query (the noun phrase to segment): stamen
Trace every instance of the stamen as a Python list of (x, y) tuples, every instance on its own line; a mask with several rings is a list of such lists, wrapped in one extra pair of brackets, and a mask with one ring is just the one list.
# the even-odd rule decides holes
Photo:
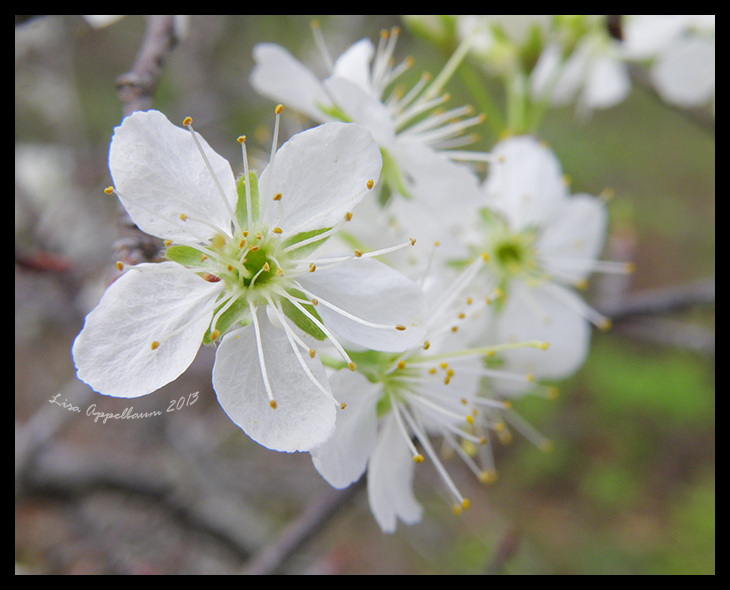
[(333, 73), (333, 62), (327, 49), (325, 41), (320, 29), (319, 20), (313, 20), (310, 24), (315, 41), (316, 44), (322, 56), (328, 71), (331, 76)]
[(331, 391), (328, 391), (316, 378), (306, 364), (297, 345), (301, 346), (309, 351), (310, 358), (315, 357), (312, 354), (313, 349), (309, 349), (301, 339), (293, 331), (289, 325), (283, 312), (280, 308), (274, 304), (270, 297), (267, 296), (266, 299), (283, 328), (292, 349), (300, 365), (311, 382), (323, 393), (328, 397), (338, 406), (344, 409), (345, 404), (340, 402), (335, 399)]
[(428, 438), (417, 425), (415, 421), (404, 408), (403, 415), (419, 441), (426, 451), (427, 455), (431, 458), (439, 474), (449, 490), (457, 501), (457, 505), (465, 509), (468, 508), (468, 500), (462, 496), (432, 447)]
[(184, 126), (188, 128), (194, 141), (195, 145), (199, 152), (223, 201), (230, 218), (233, 223), (237, 234), (240, 230), (234, 212), (217, 177), (207, 156), (204, 151), (192, 126), (192, 118), (186, 117), (183, 122)]
[(249, 178), (249, 169), (245, 142), (246, 136), (242, 136), (238, 138), (238, 140), (242, 147), (242, 155), (244, 170), (244, 178), (245, 192), (247, 215), (247, 229), (252, 229), (253, 228), (251, 192)]
[(313, 293), (305, 289), (300, 284), (298, 288), (309, 297), (317, 300), (321, 304), (331, 309), (341, 315), (347, 318), (366, 326), (375, 328), (386, 329), (395, 329), (399, 331), (403, 331), (407, 328), (400, 324), (385, 324), (375, 323), (365, 320), (354, 315), (319, 297), (315, 297)]
[(411, 436), (408, 432), (404, 424), (400, 415), (400, 411), (406, 412), (404, 408), (399, 408), (399, 404), (393, 395), (391, 394), (390, 398), (393, 412), (396, 422), (413, 457), (413, 461), (416, 463), (420, 463), (424, 460), (423, 456), (419, 453), (412, 441)]
[(298, 299), (281, 289), (278, 288), (274, 291), (279, 295), (287, 299), (301, 312), (307, 317), (327, 336), (346, 362), (350, 370), (354, 370), (355, 364), (341, 345), (335, 338), (331, 331), (327, 328), (315, 317), (300, 304)]
[(278, 139), (280, 120), (280, 115), (284, 107), (280, 104), (275, 108), (275, 121), (273, 134), (272, 141), (272, 145), (269, 166), (273, 164), (275, 156), (277, 149)]
[(270, 382), (269, 381), (264, 357), (259, 324), (256, 312), (256, 308), (249, 300), (248, 304), (254, 329), (260, 366), (265, 389), (269, 400), (269, 404), (272, 409), (276, 409), (277, 404), (274, 398)]

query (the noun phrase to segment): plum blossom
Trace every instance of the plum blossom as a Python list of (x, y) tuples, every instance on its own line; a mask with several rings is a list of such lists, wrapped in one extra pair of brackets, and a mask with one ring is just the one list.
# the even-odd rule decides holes
[[(458, 275), (453, 284), (435, 295), (428, 314), (426, 339), (422, 344), (402, 353), (368, 351), (352, 353), (357, 362), (357, 372), (339, 370), (329, 380), (335, 396), (347, 403), (349, 412), (339, 414), (335, 432), (329, 440), (311, 451), (315, 467), (333, 487), (343, 488), (358, 480), (366, 470), (370, 510), (384, 533), (395, 533), (398, 520), (409, 525), (419, 522), (423, 511), (413, 492), (413, 479), (417, 464), (432, 463), (447, 490), (454, 513), (458, 515), (469, 507), (469, 500), (460, 492), (431, 443), (431, 437), (440, 437), (447, 449), (457, 454), (482, 483), (489, 483), (497, 479), (488, 439), (491, 430), (502, 436), (507, 432), (502, 412), (509, 412), (509, 402), (481, 395), (482, 378), (517, 378), (485, 367), (484, 359), (502, 350), (526, 346), (544, 350), (548, 345), (536, 341), (498, 346), (466, 347), (468, 336), (463, 336), (462, 326), (475, 320), (487, 304), (466, 295), (474, 277), (487, 262), (486, 256), (478, 258)], [(529, 376), (523, 375), (520, 379), (526, 383)], [(419, 451), (416, 444), (424, 450), (425, 456)]]
[(334, 430), (337, 408), (345, 406), (333, 396), (317, 350), (326, 342), (336, 347), (351, 371), (356, 366), (337, 338), (391, 353), (407, 349), (422, 341), (424, 300), (419, 286), (361, 251), (333, 258), (313, 258), (314, 252), (352, 217), (351, 210), (377, 182), (381, 166), (381, 154), (369, 131), (355, 124), (329, 123), (294, 136), (279, 149), (273, 144), (271, 160), (260, 177), (248, 169), (244, 138), (240, 138), (245, 173), (237, 182), (229, 164), (194, 131), (189, 117), (179, 129), (158, 111), (136, 112), (115, 129), (109, 152), (109, 164), (114, 183), (106, 192), (116, 194), (140, 229), (165, 240), (167, 262), (132, 266), (106, 290), (98, 306), (89, 313), (72, 349), (79, 378), (104, 395), (129, 398), (145, 395), (176, 379), (192, 362), (201, 344), (218, 344), (212, 379), (220, 404), (235, 423), (260, 444), (279, 451), (306, 451), (325, 441)]
[(598, 260), (602, 251), (606, 234), (607, 218), (604, 199), (585, 194), (570, 194), (558, 159), (550, 149), (529, 135), (506, 139), (495, 146), (492, 153), (495, 158), (482, 189), (489, 209), (481, 210), (482, 236), (476, 238), (479, 248), (490, 254), (489, 276), (492, 286), (504, 294), (492, 308), (494, 312), (493, 337), (501, 342), (522, 341), (526, 336), (550, 342), (550, 349), (544, 356), (527, 349), (508, 351), (506, 368), (531, 373), (536, 377), (554, 379), (568, 377), (580, 367), (588, 351), (591, 323), (602, 329), (610, 327), (610, 321), (587, 305), (575, 291), (586, 286), (588, 277), (593, 271), (626, 273), (632, 269), (629, 265)]
[(443, 87), (467, 52), (469, 40), (459, 47), (439, 75), (433, 78), (426, 72), (409, 91), (393, 84), (400, 75), (414, 64), (410, 57), (394, 64), (393, 57), (399, 30), (382, 31), (377, 49), (369, 39), (359, 40), (334, 61), (329, 57), (319, 27), (315, 26), (314, 31), (331, 75), (321, 82), (310, 70), (278, 44), (264, 43), (255, 45), (253, 53), (256, 64), (250, 78), (251, 84), (260, 94), (281, 102), (319, 122), (339, 120), (356, 122), (370, 130), (382, 150), (384, 163), (381, 182), (389, 191), (407, 196), (418, 193), (421, 198), (439, 199), (444, 179), (459, 177), (463, 170), (451, 160), (481, 159), (481, 155), (457, 149), (474, 141), (474, 137), (464, 131), (484, 120), (483, 115), (474, 114), (470, 105), (442, 111), (438, 109), (449, 100), (449, 95), (441, 92)]

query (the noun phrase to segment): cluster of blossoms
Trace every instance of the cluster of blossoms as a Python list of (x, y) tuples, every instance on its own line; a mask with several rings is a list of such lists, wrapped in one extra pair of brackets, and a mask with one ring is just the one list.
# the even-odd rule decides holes
[[(72, 348), (79, 378), (102, 394), (120, 397), (144, 396), (179, 377), (193, 361), (201, 344), (217, 346), (212, 384), (223, 409), (251, 438), (274, 451), (310, 451), (315, 467), (334, 488), (346, 487), (366, 473), (371, 510), (384, 533), (395, 531), (398, 520), (410, 524), (420, 521), (422, 510), (411, 489), (416, 464), (429, 461), (438, 470), (456, 514), (469, 507), (431, 442), (436, 436), (486, 484), (497, 478), (491, 451), (492, 438), (507, 442), (512, 427), (546, 450), (550, 443), (511, 411), (510, 398), (532, 391), (550, 397), (556, 392), (538, 381), (564, 378), (580, 368), (588, 350), (591, 323), (605, 329), (609, 323), (576, 294), (593, 271), (626, 272), (626, 266), (600, 261), (607, 221), (603, 198), (571, 194), (555, 154), (531, 136), (515, 136), (499, 142), (488, 155), (459, 149), (473, 140), (465, 131), (484, 121), (467, 106), (444, 110), (443, 85), (478, 38), (470, 35), (435, 79), (425, 74), (410, 90), (396, 82), (414, 61), (393, 62), (397, 30), (383, 33), (377, 46), (363, 39), (333, 61), (327, 52), (320, 31), (314, 31), (331, 75), (321, 81), (282, 47), (267, 43), (254, 48), (256, 64), (250, 81), (257, 90), (320, 123), (277, 146), (279, 106), (270, 161), (260, 175), (249, 169), (244, 138), (240, 138), (243, 160), (241, 177), (193, 129), (189, 117), (180, 128), (156, 111), (134, 113), (115, 130), (108, 160), (114, 184), (106, 192), (115, 194), (141, 229), (164, 240), (166, 262), (126, 268), (88, 317)], [(464, 161), (489, 162), (486, 178), (481, 180)]]

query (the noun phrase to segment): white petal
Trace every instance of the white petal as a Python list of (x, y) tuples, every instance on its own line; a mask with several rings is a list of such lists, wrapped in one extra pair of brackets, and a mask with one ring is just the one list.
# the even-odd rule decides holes
[[(581, 315), (580, 310), (584, 304), (574, 292), (558, 285), (551, 285), (563, 295), (559, 298), (550, 290), (540, 287), (533, 288), (514, 280), (510, 286), (509, 298), (497, 321), (497, 342), (518, 342), (537, 340), (550, 343), (546, 351), (532, 348), (522, 348), (501, 353), (506, 361), (503, 368), (508, 371), (532, 374), (535, 378), (556, 379), (567, 378), (580, 368), (588, 352), (591, 331), (589, 322)], [(514, 388), (509, 382), (498, 382), (498, 386)]]
[(631, 81), (625, 65), (615, 55), (598, 55), (593, 57), (593, 62), (588, 73), (582, 98), (587, 106), (591, 108), (608, 108), (617, 104), (627, 97), (631, 89)]
[(270, 43), (262, 43), (256, 45), (253, 50), (253, 54), (256, 64), (251, 74), (250, 81), (253, 87), (261, 94), (281, 103), (287, 108), (304, 114), (318, 122), (324, 122), (332, 119), (325, 115), (321, 107), (331, 108), (332, 104), (321, 83), (313, 73), (286, 50), (278, 45)]
[(516, 231), (520, 231), (532, 225), (541, 225), (568, 195), (560, 163), (551, 150), (530, 136), (518, 136), (503, 141), (497, 144), (491, 152), (498, 160), (491, 164), (484, 188), (489, 200), (488, 204), (504, 215), (510, 228)]
[(395, 144), (395, 131), (391, 115), (383, 103), (368, 90), (349, 80), (333, 76), (324, 81), (325, 87), (337, 105), (347, 116), (350, 120), (367, 128), (381, 147), (388, 149)]
[[(206, 220), (225, 231), (230, 232), (231, 219), (222, 197), (189, 131), (174, 125), (159, 111), (135, 112), (127, 118), (115, 130), (109, 153), (109, 165), (116, 189), (121, 195), (121, 199), (131, 218), (143, 231), (164, 239), (179, 240), (191, 239), (185, 227), (205, 238), (214, 234), (210, 227), (190, 219), (184, 222), (180, 221), (181, 214)], [(198, 135), (198, 139), (231, 206), (234, 211), (237, 197), (234, 177), (228, 162), (218, 154)], [(152, 214), (124, 198), (125, 196), (158, 214)]]
[[(273, 162), (262, 173), (259, 184), (264, 219), (270, 226), (277, 225), (287, 234), (325, 227), (330, 227), (342, 219), (366, 194), (368, 179), (377, 183), (382, 165), (380, 151), (371, 134), (363, 127), (353, 124), (333, 122), (305, 131), (294, 136), (279, 149)], [(279, 193), (283, 196), (279, 202), (274, 202), (273, 197)], [(280, 215), (283, 208), (284, 214), (283, 220)]]
[(376, 446), (370, 458), (368, 470), (368, 491), (370, 508), (383, 533), (395, 533), (398, 518), (408, 525), (415, 524), (421, 520), (422, 508), (413, 495), (412, 484), (415, 463), (408, 447), (403, 439), (395, 418), (392, 413), (383, 419)]
[[(335, 428), (336, 409), (332, 397), (325, 394), (311, 382), (294, 353), (283, 329), (274, 327), (259, 308), (258, 313), (264, 361), (269, 381), (277, 407), (271, 408), (266, 392), (253, 324), (227, 334), (218, 348), (212, 378), (219, 402), (229, 417), (255, 441), (270, 449), (287, 452), (308, 451), (327, 440)], [(313, 359), (305, 351), (302, 358), (313, 375), (327, 390), (327, 378), (319, 358)]]
[(708, 103), (712, 98), (715, 92), (715, 39), (691, 38), (680, 40), (658, 59), (651, 71), (652, 81), (663, 98), (668, 102), (685, 107), (701, 106)]
[(333, 67), (333, 75), (350, 81), (356, 84), (361, 88), (367, 91), (371, 91), (370, 65), (374, 52), (374, 47), (372, 43), (369, 39), (362, 39), (354, 44), (337, 59)]
[(337, 400), (347, 404), (346, 408), (338, 411), (335, 432), (329, 440), (311, 451), (314, 465), (320, 474), (334, 487), (340, 489), (348, 486), (359, 479), (366, 469), (368, 460), (376, 441), (378, 419), (376, 406), (380, 390), (378, 385), (370, 383), (363, 375), (345, 369), (339, 371), (330, 377), (330, 385)]
[(425, 297), (418, 285), (394, 269), (371, 258), (362, 257), (327, 269), (318, 269), (297, 279), (300, 284), (317, 298), (326, 301), (351, 314), (369, 322), (394, 326), (399, 324), (407, 328), (403, 331), (391, 327), (387, 328), (366, 326), (329, 308), (323, 302), (318, 305), (317, 310), (326, 325), (338, 335), (356, 344), (377, 350), (392, 352), (400, 352), (423, 344), (426, 335), (425, 322), (427, 312)]
[[(100, 393), (117, 397), (130, 398), (142, 396), (154, 391), (177, 378), (194, 360), (213, 314), (212, 306), (221, 288), (217, 283), (209, 283), (173, 262), (164, 262), (159, 264), (142, 264), (137, 267), (143, 270), (129, 270), (108, 288), (97, 307), (87, 315), (84, 327), (73, 344), (73, 356), (79, 378)], [(167, 335), (196, 318), (207, 307), (211, 307), (211, 311), (171, 338), (165, 339)], [(174, 270), (177, 266), (181, 272), (144, 272), (145, 268)], [(154, 351), (151, 347), (154, 341), (162, 342)]]
[(559, 282), (576, 282), (587, 277), (591, 272), (592, 262), (598, 259), (604, 246), (608, 220), (604, 200), (585, 194), (576, 195), (565, 201), (565, 206), (557, 210), (553, 220), (542, 228), (536, 246), (544, 269)]

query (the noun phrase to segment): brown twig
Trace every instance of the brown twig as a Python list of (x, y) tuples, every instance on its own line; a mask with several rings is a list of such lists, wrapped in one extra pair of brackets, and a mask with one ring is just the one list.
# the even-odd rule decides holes
[(119, 98), (123, 105), (124, 117), (135, 111), (149, 109), (152, 105), (152, 97), (162, 73), (162, 66), (172, 50), (178, 41), (175, 31), (173, 15), (149, 15), (144, 38), (141, 46), (131, 70), (118, 77), (116, 81)]

